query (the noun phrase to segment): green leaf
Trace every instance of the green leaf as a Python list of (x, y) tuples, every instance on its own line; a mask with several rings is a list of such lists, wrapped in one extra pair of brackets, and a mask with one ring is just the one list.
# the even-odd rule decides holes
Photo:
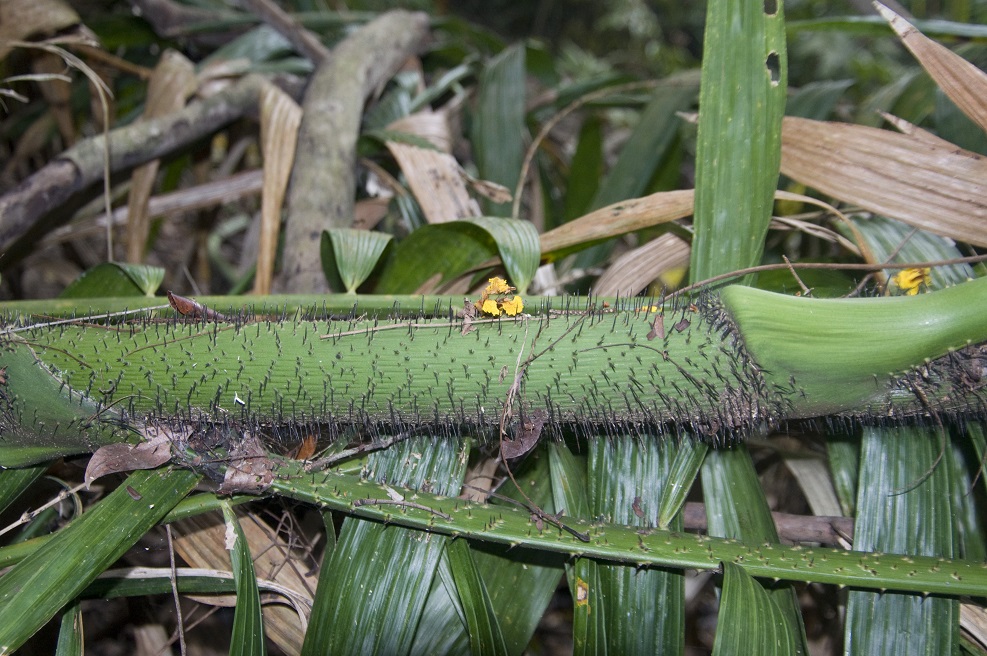
[[(374, 653), (400, 655), (411, 650), (437, 567), (448, 539), (350, 517), (345, 520), (331, 557), (323, 566), (302, 654), (339, 653)], [(402, 512), (398, 497), (413, 503), (413, 497), (406, 489), (403, 495), (391, 486), (428, 487), (441, 494), (457, 494), (465, 472), (466, 441), (448, 441), (440, 438), (420, 437), (407, 440), (368, 457), (367, 475), (387, 484), (389, 491), (385, 497), (373, 500), (397, 514)]]
[[(528, 645), (540, 620), (554, 595), (563, 573), (564, 556), (522, 548), (515, 545), (504, 546), (486, 543), (473, 546), (472, 553), (478, 569), (486, 585), (510, 654), (520, 656)], [(514, 472), (518, 485), (524, 490), (526, 500), (512, 480), (507, 479), (496, 492), (506, 500), (495, 499), (490, 507), (505, 509), (510, 501), (528, 503), (527, 498), (547, 513), (555, 513), (550, 475), (549, 458), (545, 448), (537, 448), (526, 457), (523, 465)]]
[(162, 268), (152, 266), (117, 263), (103, 263), (85, 272), (60, 293), (59, 298), (97, 298), (142, 296), (153, 297), (164, 278), (165, 272)]
[[(605, 619), (605, 649), (599, 652), (631, 656), (637, 654), (680, 654), (684, 652), (685, 624), (685, 578), (682, 572), (599, 563), (596, 569), (599, 588), (596, 607), (590, 610)], [(660, 501), (670, 482), (670, 474), (681, 447), (658, 436), (637, 436), (625, 435), (615, 439), (599, 437), (591, 440), (588, 446), (588, 481), (591, 516), (613, 524), (646, 528), (654, 527)], [(671, 530), (682, 530), (681, 519), (672, 520)]]
[[(471, 140), (480, 178), (514, 189), (518, 182), (524, 150), (525, 124), (525, 48), (523, 44), (515, 44), (505, 49), (488, 63), (480, 75), (471, 133)], [(485, 199), (484, 208), (487, 214), (497, 216), (509, 216), (511, 209), (510, 203), (497, 204)]]
[(441, 284), (452, 280), (480, 264), (497, 256), (497, 247), (492, 237), (478, 225), (461, 220), (447, 223), (426, 225), (416, 230), (398, 244), (381, 274), (374, 292), (381, 294), (415, 294), (426, 282), (438, 274)]
[(381, 274), (376, 291), (385, 294), (415, 293), (425, 282), (438, 274), (442, 284), (477, 268), (482, 263), (499, 256), (503, 262), (510, 281), (523, 295), (537, 268), (540, 256), (540, 246), (537, 231), (529, 221), (492, 217), (475, 217), (470, 219), (423, 226), (400, 243)]
[[(600, 565), (595, 561), (584, 557), (565, 567), (571, 595), (574, 602), (573, 613), (573, 632), (574, 654), (587, 655), (606, 652), (607, 618), (602, 604), (603, 592), (599, 574)], [(585, 458), (576, 457), (564, 443), (551, 443), (548, 447), (554, 503), (567, 516), (586, 518), (591, 516), (588, 494)], [(548, 522), (543, 521), (546, 528), (551, 528)]]
[[(737, 539), (749, 545), (777, 543), (779, 539), (773, 519), (748, 450), (742, 444), (735, 447), (710, 450), (702, 466), (702, 480), (709, 535)], [(774, 588), (768, 593), (787, 618), (793, 630), (800, 635), (800, 650), (787, 653), (807, 653), (801, 615), (794, 588), (786, 583)]]
[(33, 466), (15, 469), (0, 469), (0, 514), (48, 470), (48, 462)]
[[(898, 590), (949, 595), (980, 595), (987, 586), (987, 571), (981, 562), (926, 557), (854, 552), (828, 548), (822, 550), (778, 544), (751, 544), (703, 535), (609, 525), (567, 517), (566, 524), (589, 537), (587, 542), (544, 521), (540, 527), (526, 508), (501, 503), (485, 504), (418, 491), (414, 500), (425, 508), (411, 508), (396, 514), (391, 506), (380, 507), (368, 504), (364, 499), (389, 497), (389, 489), (351, 474), (326, 472), (275, 479), (271, 489), (284, 496), (393, 525), (411, 527), (429, 534), (449, 535), (487, 543), (494, 549), (518, 559), (530, 571), (535, 563), (557, 566), (567, 558), (586, 557), (641, 566), (673, 567), (680, 569), (718, 569), (723, 561), (742, 562), (750, 574), (767, 579), (816, 582), (879, 590)], [(507, 620), (493, 592), (498, 569), (489, 576), (482, 571), (507, 640), (515, 621), (536, 623), (541, 611)], [(550, 477), (543, 466), (540, 480), (516, 477), (534, 501), (541, 496), (539, 483), (550, 484)], [(507, 611), (512, 613), (523, 595), (522, 587), (512, 588), (505, 582)], [(550, 500), (537, 503), (546, 513), (554, 512)], [(290, 463), (280, 462), (284, 472), (290, 469)]]
[(472, 557), (470, 546), (465, 540), (453, 540), (447, 545), (446, 552), (455, 582), (457, 594), (466, 619), (470, 641), (470, 649), (473, 656), (505, 656), (508, 652), (486, 588)]
[(194, 472), (165, 469), (136, 472), (105, 498), (0, 577), (0, 653), (10, 653), (19, 647), (135, 543), (197, 484), (199, 477)]
[[(952, 240), (911, 226), (898, 220), (877, 216), (862, 216), (856, 215), (849, 218), (856, 230), (856, 235), (843, 224), (838, 224), (838, 229), (851, 239), (858, 235), (863, 238), (864, 244), (857, 244), (870, 249), (876, 262), (903, 263), (944, 260), (958, 258), (963, 256)], [(967, 263), (933, 267), (930, 272), (931, 288), (937, 289), (960, 284), (974, 277), (973, 269)], [(884, 274), (889, 280), (901, 269), (885, 269)], [(929, 291), (924, 288), (919, 291)]]
[[(10, 342), (3, 355), (3, 368), (7, 393), (3, 396), (4, 412), (0, 413), (0, 432), (4, 436), (0, 443), (0, 467), (20, 467), (47, 461), (63, 456), (92, 452), (99, 446), (123, 439), (119, 428), (114, 428), (110, 422), (94, 424), (91, 419), (106, 411), (87, 396), (71, 391), (45, 367), (39, 366), (35, 352), (24, 343)], [(34, 429), (24, 425), (24, 420), (29, 418), (35, 422)], [(87, 435), (86, 427), (97, 428), (98, 434)], [(9, 423), (15, 417), (23, 418), (21, 422)]]
[(794, 91), (793, 95), (787, 101), (786, 115), (819, 120), (826, 120), (830, 117), (837, 103), (847, 89), (853, 85), (854, 79), (814, 82), (806, 84)]
[[(200, 67), (215, 62), (227, 62), (237, 60), (247, 60), (250, 64), (250, 70), (258, 70), (260, 64), (277, 60), (283, 60), (294, 53), (294, 49), (291, 43), (279, 32), (270, 26), (263, 24), (242, 34), (214, 51), (201, 62)], [(300, 62), (298, 67), (290, 72), (301, 74), (310, 72), (313, 67), (311, 62), (291, 58), (292, 61)]]
[(799, 642), (796, 631), (792, 628), (786, 613), (763, 587), (740, 566), (732, 563), (723, 563), (724, 579), (713, 649), (714, 656), (747, 656), (754, 654), (761, 656), (788, 656), (799, 652)]
[[(969, 422), (966, 427), (966, 434), (975, 451), (979, 463), (987, 462), (987, 437), (985, 437), (986, 430), (983, 422)], [(987, 489), (987, 477), (979, 476), (982, 486)]]
[(266, 654), (262, 611), (252, 556), (238, 518), (230, 503), (223, 503), (223, 514), (227, 529), (227, 541), (233, 536), (233, 545), (227, 545), (230, 550), (233, 574), (235, 579), (237, 598), (234, 616), (230, 654), (238, 656), (257, 655)]
[(570, 162), (569, 175), (567, 180), (563, 220), (568, 221), (584, 215), (592, 209), (591, 204), (604, 173), (603, 130), (603, 121), (595, 114), (587, 117), (581, 127), (575, 151)]
[(678, 448), (659, 501), (657, 526), (663, 529), (667, 529), (684, 505), (687, 497), (699, 472), (708, 450), (708, 445), (697, 440), (689, 439), (682, 441)]
[[(788, 28), (792, 33), (815, 31), (838, 31), (853, 34), (880, 36), (892, 36), (893, 32), (887, 22), (879, 16), (837, 16), (793, 21), (788, 24)], [(987, 26), (941, 20), (910, 20), (911, 23), (926, 36), (935, 37), (987, 38)]]
[(970, 478), (970, 472), (980, 473), (980, 461), (963, 441), (954, 438), (950, 443), (950, 455), (953, 459), (950, 481), (951, 498), (949, 503), (953, 509), (955, 534), (954, 557), (960, 557), (967, 560), (983, 562), (987, 561), (987, 549), (985, 528), (980, 518), (984, 516), (984, 500), (980, 495), (972, 493), (977, 483)]
[(646, 191), (649, 183), (667, 155), (683, 122), (676, 113), (688, 109), (695, 99), (699, 80), (693, 71), (663, 79), (658, 83), (649, 102), (643, 109), (638, 123), (621, 150), (616, 162), (600, 186), (590, 209), (598, 209), (625, 200), (642, 196)]
[(982, 154), (987, 154), (987, 134), (963, 112), (938, 87), (935, 94), (935, 105), (934, 116), (937, 136), (967, 150)]
[(82, 612), (79, 602), (73, 602), (62, 614), (59, 633), (54, 656), (81, 656), (85, 653), (83, 639), (83, 619)]
[[(923, 428), (886, 428), (864, 427), (862, 436), (860, 473), (854, 534), (854, 550), (951, 558), (954, 552), (954, 510), (948, 504), (953, 457), (941, 457), (949, 439), (938, 430)], [(848, 597), (845, 636), (845, 654), (901, 653), (938, 655), (956, 653), (959, 637), (959, 603), (954, 599), (933, 596), (851, 591)]]
[(777, 2), (777, 14), (766, 14), (764, 0), (711, 0), (708, 5), (703, 57), (696, 167), (695, 232), (691, 253), (692, 281), (698, 281), (722, 273), (754, 265), (760, 260), (770, 219), (780, 162), (781, 125), (787, 88), (787, 62), (782, 4)]
[(497, 245), (498, 251), (506, 271), (510, 283), (515, 286), (520, 294), (527, 294), (527, 289), (537, 270), (540, 260), (540, 243), (538, 231), (530, 221), (492, 217), (474, 217), (465, 220), (481, 227), (489, 233)]
[(374, 231), (343, 228), (334, 228), (323, 231), (321, 242), (321, 253), (323, 269), (330, 284), (338, 283), (350, 294), (355, 294), (357, 289), (370, 275), (377, 264), (393, 235)]
[[(650, 100), (641, 113), (638, 123), (622, 148), (614, 165), (598, 188), (589, 209), (594, 210), (616, 203), (644, 195), (659, 169), (672, 158), (672, 147), (683, 123), (676, 112), (687, 110), (695, 100), (698, 78), (693, 71), (664, 79), (657, 84)], [(576, 256), (574, 266), (578, 268), (595, 266), (609, 255), (612, 246), (604, 244), (589, 249)]]
[(851, 517), (855, 514), (859, 465), (859, 441), (848, 436), (840, 435), (829, 435), (826, 443), (827, 457), (834, 487), (844, 516)]
[(451, 654), (469, 652), (471, 637), (463, 605), (456, 590), (455, 578), (451, 570), (448, 547), (439, 561), (436, 575), (433, 580), (409, 656), (430, 656), (437, 653)]

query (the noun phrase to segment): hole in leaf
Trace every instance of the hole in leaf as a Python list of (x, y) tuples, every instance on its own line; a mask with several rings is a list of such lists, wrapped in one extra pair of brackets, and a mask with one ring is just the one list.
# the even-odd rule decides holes
[(777, 52), (770, 52), (766, 60), (765, 65), (769, 72), (772, 85), (777, 85), (780, 80), (780, 59)]
[(774, 16), (777, 12), (777, 0), (764, 0), (764, 11), (765, 15), (770, 16)]

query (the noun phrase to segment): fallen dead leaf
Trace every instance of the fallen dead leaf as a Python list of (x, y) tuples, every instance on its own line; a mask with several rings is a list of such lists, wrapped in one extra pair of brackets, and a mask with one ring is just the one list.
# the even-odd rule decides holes
[(94, 480), (109, 474), (137, 470), (154, 469), (168, 462), (171, 458), (171, 446), (172, 442), (169, 433), (160, 430), (151, 440), (135, 445), (124, 443), (118, 443), (106, 445), (98, 449), (91, 457), (85, 473), (85, 483), (88, 488)]

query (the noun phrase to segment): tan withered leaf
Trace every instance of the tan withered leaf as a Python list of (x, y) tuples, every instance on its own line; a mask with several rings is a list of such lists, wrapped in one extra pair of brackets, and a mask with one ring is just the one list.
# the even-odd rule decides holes
[(836, 198), (934, 233), (979, 246), (987, 246), (987, 159), (948, 143), (864, 126), (787, 117), (783, 121), (781, 170), (785, 175)]
[(540, 238), (542, 254), (550, 261), (557, 259), (558, 253), (585, 243), (604, 239), (689, 216), (693, 211), (694, 191), (690, 189), (656, 193), (645, 197), (618, 202), (590, 213), (543, 234)]
[(11, 42), (25, 41), (34, 36), (41, 35), (50, 35), (64, 31), (80, 22), (80, 18), (70, 4), (60, 0), (1, 0), (0, 5), (0, 60), (3, 60), (12, 48)]
[(473, 191), (487, 198), (496, 203), (504, 203), (511, 202), (513, 198), (511, 191), (503, 185), (491, 181), (478, 179), (472, 176), (460, 166), (459, 170), (461, 175)]
[(875, 1), (874, 5), (898, 35), (902, 42), (911, 52), (940, 88), (957, 106), (966, 115), (987, 132), (987, 75), (975, 66), (947, 48), (923, 35), (912, 25), (880, 3)]
[(411, 189), (429, 223), (441, 223), (480, 215), (479, 208), (470, 196), (461, 174), (458, 162), (450, 154), (394, 141), (388, 141), (387, 146), (404, 173)]
[(611, 264), (593, 287), (593, 293), (603, 296), (613, 296), (619, 294), (626, 296), (636, 295), (664, 272), (674, 268), (688, 266), (690, 256), (690, 245), (679, 237), (670, 233), (666, 233), (651, 241), (622, 255)]
[(398, 132), (410, 134), (426, 139), (440, 151), (446, 153), (451, 153), (452, 138), (450, 130), (448, 116), (446, 112), (442, 110), (437, 111), (423, 110), (397, 119), (387, 126), (388, 131)]
[[(276, 533), (259, 517), (249, 512), (239, 512), (241, 526), (254, 558), (254, 567), (258, 579), (272, 581), (293, 591), (300, 597), (310, 600), (317, 583), (317, 572), (299, 558), (298, 545), (293, 543), (295, 535), (289, 536), (284, 532)], [(192, 567), (229, 571), (231, 557), (224, 547), (226, 526), (218, 512), (184, 519), (171, 525), (177, 534), (174, 544), (177, 554)], [(265, 634), (286, 653), (299, 654), (304, 637), (305, 627), (296, 610), (285, 604), (288, 599), (271, 597), (262, 593)], [(220, 606), (234, 606), (236, 601), (235, 595), (201, 595), (192, 598), (201, 603)]]
[(293, 164), (302, 112), (301, 107), (289, 96), (272, 84), (267, 84), (262, 92), (261, 105), (261, 143), (264, 160), (261, 211), (261, 220), (256, 271), (253, 291), (257, 294), (270, 294), (281, 223), (281, 211)]
[(37, 83), (48, 104), (49, 110), (54, 118), (59, 131), (68, 146), (74, 144), (77, 136), (71, 104), (72, 87), (63, 79), (59, 79), (65, 71), (65, 62), (58, 55), (48, 52), (37, 52), (33, 58), (32, 63), (32, 71), (38, 78)]
[(167, 463), (171, 458), (171, 437), (166, 431), (160, 431), (149, 440), (136, 445), (121, 443), (110, 444), (99, 448), (91, 457), (85, 473), (85, 483), (87, 487), (95, 480), (101, 477), (112, 473), (125, 472), (136, 470), (153, 469)]
[(273, 483), (274, 477), (273, 463), (260, 440), (257, 436), (246, 431), (240, 440), (231, 446), (226, 472), (222, 483), (216, 493), (227, 495), (238, 493), (258, 494), (263, 492)]
[[(196, 90), (197, 85), (194, 64), (180, 53), (169, 49), (164, 52), (149, 81), (146, 103), (142, 118), (146, 120), (168, 115), (181, 109)], [(159, 167), (159, 160), (154, 160), (135, 169), (131, 177), (131, 187), (128, 199), (128, 219), (126, 235), (127, 261), (133, 263), (143, 262), (145, 245), (148, 237), (150, 216), (148, 205)]]

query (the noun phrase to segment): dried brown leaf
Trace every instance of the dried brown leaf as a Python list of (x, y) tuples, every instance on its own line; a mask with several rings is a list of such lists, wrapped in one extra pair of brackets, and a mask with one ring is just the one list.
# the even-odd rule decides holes
[(267, 294), (271, 292), (275, 261), (281, 225), (281, 212), (294, 160), (298, 132), (302, 116), (302, 109), (292, 98), (272, 84), (266, 84), (261, 95), (261, 144), (264, 157), (261, 220), (257, 264), (253, 291), (257, 294)]
[(372, 230), (387, 215), (391, 200), (391, 196), (361, 199), (354, 204), (354, 219), (352, 227), (359, 230)]
[(501, 443), (501, 455), (504, 460), (517, 458), (527, 453), (536, 446), (544, 426), (548, 418), (547, 412), (542, 409), (536, 409), (528, 416), (523, 419), (515, 437), (511, 439), (504, 438)]
[(443, 111), (424, 110), (400, 118), (394, 121), (387, 126), (388, 131), (400, 132), (414, 135), (427, 140), (439, 150), (445, 153), (451, 153), (452, 140), (447, 113)]
[(124, 443), (109, 444), (99, 448), (91, 457), (85, 473), (85, 483), (87, 487), (95, 480), (110, 473), (127, 472), (135, 470), (154, 469), (168, 462), (171, 458), (171, 436), (165, 431), (160, 431), (148, 441), (135, 445)]
[(984, 130), (987, 131), (987, 75), (971, 63), (942, 45), (924, 36), (912, 25), (881, 3), (874, 1), (874, 5), (898, 35), (902, 42), (911, 52), (940, 88), (956, 105), (959, 109)]
[[(273, 581), (310, 600), (317, 583), (317, 570), (300, 560), (298, 550), (281, 535), (273, 532), (264, 521), (252, 513), (239, 513), (241, 527), (254, 559), (254, 567), (258, 579)], [(217, 513), (189, 518), (172, 524), (177, 534), (174, 544), (176, 553), (192, 567), (230, 571), (230, 554), (224, 547), (226, 528), (221, 516)], [(263, 605), (265, 634), (286, 653), (300, 654), (305, 629), (295, 610), (283, 604), (284, 599), (279, 599), (279, 603)], [(234, 595), (212, 595), (195, 597), (201, 603), (232, 607), (236, 600)]]
[[(169, 49), (164, 52), (149, 81), (146, 101), (142, 119), (149, 120), (170, 114), (183, 108), (196, 89), (197, 83), (194, 64), (177, 51)], [(148, 205), (158, 172), (159, 160), (154, 160), (135, 169), (131, 177), (131, 185), (128, 201), (128, 212), (126, 245), (128, 262), (139, 263), (144, 260), (144, 251), (149, 231), (150, 215)]]
[(12, 48), (11, 42), (24, 41), (36, 35), (50, 35), (63, 32), (80, 22), (80, 18), (70, 4), (59, 0), (1, 0), (0, 5), (0, 62), (4, 59)]
[(195, 319), (205, 319), (206, 321), (225, 322), (230, 321), (226, 316), (201, 304), (197, 301), (173, 293), (169, 290), (167, 294), (169, 303), (174, 310), (183, 316)]
[(388, 141), (387, 146), (404, 173), (411, 189), (429, 223), (441, 223), (480, 215), (480, 209), (470, 196), (461, 174), (458, 162), (449, 154), (394, 141)]
[(229, 495), (238, 493), (259, 494), (267, 490), (274, 481), (274, 464), (257, 435), (246, 432), (239, 441), (232, 445), (223, 482), (216, 491), (220, 494)]
[(464, 169), (460, 168), (460, 173), (473, 191), (487, 198), (496, 203), (504, 203), (511, 202), (513, 198), (510, 190), (503, 185), (487, 180), (483, 180), (475, 178), (467, 173)]
[(859, 205), (873, 212), (898, 219), (919, 228), (978, 246), (987, 246), (987, 159), (943, 141), (911, 136), (863, 126), (786, 117), (783, 122), (781, 171), (787, 176), (841, 200)]
[(605, 239), (689, 216), (693, 211), (694, 189), (656, 193), (642, 198), (625, 200), (600, 209), (565, 224), (541, 235), (541, 248), (543, 256), (551, 260), (557, 259), (557, 253), (586, 243)]
[(619, 294), (626, 296), (632, 296), (637, 294), (663, 273), (671, 269), (688, 266), (690, 255), (690, 245), (679, 237), (670, 233), (666, 233), (651, 241), (622, 255), (610, 265), (594, 286), (594, 293), (603, 296), (613, 296)]
[(299, 460), (308, 460), (315, 454), (317, 441), (314, 435), (308, 435), (302, 439), (293, 455), (293, 458)]

